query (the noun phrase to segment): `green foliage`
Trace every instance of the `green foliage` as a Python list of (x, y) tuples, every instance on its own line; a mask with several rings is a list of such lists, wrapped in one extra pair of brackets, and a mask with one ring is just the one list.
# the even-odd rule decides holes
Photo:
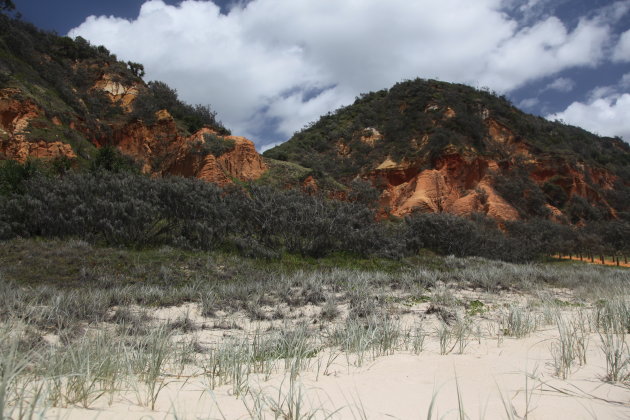
[(130, 157), (121, 153), (118, 149), (110, 146), (104, 146), (104, 147), (97, 149), (94, 157), (90, 163), (90, 169), (93, 171), (103, 170), (116, 173), (123, 172), (139, 172), (138, 164)]
[[(503, 169), (496, 174), (494, 188), (526, 218), (548, 217), (550, 212), (544, 204), (549, 203), (570, 214), (573, 220), (596, 220), (607, 207), (601, 199), (596, 209), (584, 206), (579, 202), (569, 202), (567, 183), (562, 179), (550, 179), (542, 188), (530, 178), (531, 167), (515, 158), (512, 146), (496, 142), (490, 135), (486, 119), (490, 118), (509, 129), (514, 135), (514, 143), (526, 143), (532, 154), (542, 157), (545, 161), (558, 162), (558, 173), (565, 173), (562, 165), (576, 167), (581, 163), (611, 172), (621, 179), (614, 188), (602, 191), (587, 178), (588, 187), (603, 195), (622, 218), (630, 220), (630, 186), (626, 185), (630, 176), (630, 146), (619, 139), (598, 137), (581, 129), (523, 113), (505, 99), (490, 92), (459, 84), (453, 84), (431, 80), (417, 79), (398, 83), (390, 89), (361, 95), (353, 104), (323, 116), (293, 135), (290, 140), (264, 153), (265, 157), (296, 163), (324, 176), (328, 175), (347, 186), (357, 177), (373, 170), (388, 157), (397, 162), (406, 160), (414, 171), (435, 167), (436, 161), (446, 153), (458, 153), (468, 156), (472, 154), (498, 161)], [(363, 138), (368, 128), (379, 132), (383, 137), (368, 145)]]
[(207, 154), (211, 154), (218, 157), (234, 149), (235, 145), (235, 140), (227, 138), (222, 138), (218, 136), (211, 134), (203, 134), (204, 142), (199, 144), (199, 152), (205, 155)]
[(368, 207), (376, 207), (378, 203), (378, 199), (380, 195), (379, 191), (375, 188), (374, 188), (370, 182), (359, 178), (357, 178), (350, 183), (350, 191), (347, 199), (351, 202), (355, 202), (364, 205)]
[(11, 161), (0, 164), (0, 239), (20, 237), (76, 238), (109, 245), (141, 247), (167, 245), (188, 249), (220, 249), (236, 251), (245, 256), (274, 260), (288, 253), (314, 258), (335, 258), (335, 265), (344, 264), (348, 255), (392, 258), (396, 259), (420, 253), (424, 249), (443, 255), (474, 256), (510, 261), (530, 261), (546, 255), (573, 252), (629, 252), (630, 223), (622, 221), (599, 221), (579, 229), (540, 219), (504, 223), (502, 232), (494, 220), (478, 215), (468, 220), (449, 214), (413, 214), (401, 222), (375, 222), (374, 211), (358, 201), (351, 203), (304, 194), (296, 190), (283, 190), (255, 185), (222, 189), (203, 181), (179, 178), (152, 179), (132, 171), (109, 149), (103, 148), (91, 172), (69, 171), (64, 163), (59, 163), (63, 170), (40, 170), (34, 163), (18, 164)]
[(135, 76), (140, 78), (144, 77), (145, 73), (145, 70), (143, 65), (139, 63), (128, 61), (127, 64), (128, 65), (130, 70)]
[(577, 223), (581, 221), (598, 221), (606, 218), (606, 211), (591, 204), (585, 198), (575, 195), (569, 201), (566, 206), (566, 211), (571, 223)]
[(308, 176), (312, 174), (311, 170), (296, 164), (273, 159), (263, 158), (268, 168), (267, 171), (255, 182), (257, 183), (278, 188), (286, 188), (287, 186), (298, 187)]
[(184, 122), (187, 128), (190, 132), (194, 132), (205, 126), (209, 127), (221, 134), (227, 135), (231, 133), (220, 122), (216, 120), (216, 112), (210, 110), (209, 106), (197, 105), (194, 106), (186, 104), (179, 100), (176, 90), (171, 88), (163, 82), (157, 81), (148, 82), (148, 88), (140, 93), (133, 104), (133, 110), (132, 117), (143, 120), (146, 124), (153, 124), (155, 121), (155, 113), (160, 110), (164, 109), (168, 110), (173, 117)]
[(549, 215), (549, 210), (545, 207), (546, 199), (545, 195), (538, 185), (529, 177), (529, 173), (526, 166), (521, 164), (517, 164), (509, 170), (494, 175), (494, 187), (499, 194), (519, 212), (520, 216), (524, 218), (535, 217), (545, 217)]
[(40, 173), (40, 169), (35, 161), (27, 160), (24, 164), (11, 160), (7, 160), (3, 161), (0, 161), (0, 195), (7, 195), (24, 192), (24, 182)]
[(145, 246), (166, 244), (187, 248), (213, 249), (220, 246), (239, 250), (246, 255), (269, 257), (275, 257), (284, 251), (317, 257), (341, 251), (365, 255), (378, 251), (378, 225), (374, 222), (372, 212), (358, 205), (308, 196), (295, 191), (279, 191), (264, 187), (252, 187), (248, 194), (237, 188), (224, 191), (213, 185), (201, 181), (176, 178), (154, 179), (131, 173), (115, 172), (120, 165), (115, 156), (106, 147), (94, 167), (112, 170), (89, 173), (70, 173), (60, 177), (37, 177), (24, 182), (22, 193), (0, 200), (0, 239), (17, 236), (74, 237), (116, 245)]
[[(102, 143), (111, 143), (114, 130), (138, 118), (146, 120), (150, 124), (155, 121), (155, 112), (166, 108), (176, 120), (183, 133), (196, 131), (206, 125), (221, 134), (230, 133), (216, 118), (216, 114), (207, 106), (186, 104), (178, 99), (176, 91), (161, 82), (152, 82), (145, 88), (138, 79), (144, 75), (143, 65), (133, 62), (120, 62), (104, 46), (93, 46), (83, 38), (60, 37), (54, 33), (42, 31), (31, 24), (0, 14), (0, 56), (2, 60), (0, 67), (0, 82), (19, 89), (21, 96), (14, 99), (33, 102), (43, 110), (42, 120), (48, 121), (57, 116), (66, 126), (72, 121), (80, 121), (77, 129)], [(127, 87), (136, 86), (140, 92), (131, 115), (125, 113), (118, 103), (113, 103), (106, 93), (93, 87), (105, 76)], [(56, 137), (63, 141), (63, 137), (57, 135), (62, 128), (49, 124), (39, 127), (38, 135), (44, 139)]]
[(563, 187), (557, 184), (552, 181), (548, 181), (543, 184), (542, 189), (549, 203), (558, 208), (563, 208), (569, 197)]
[(427, 214), (417, 213), (405, 218), (405, 240), (407, 248), (415, 254), (425, 248), (443, 255), (468, 256), (475, 256), (512, 261), (524, 261), (536, 258), (538, 250), (525, 248), (521, 245), (519, 240), (503, 234), (494, 221), (478, 216), (477, 220), (470, 220), (447, 213)]

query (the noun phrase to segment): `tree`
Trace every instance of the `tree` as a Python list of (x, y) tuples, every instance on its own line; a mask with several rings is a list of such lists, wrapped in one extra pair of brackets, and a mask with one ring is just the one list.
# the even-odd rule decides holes
[(15, 10), (15, 5), (12, 0), (0, 0), (0, 10), (7, 11), (11, 11)]
[(127, 65), (128, 65), (130, 70), (136, 77), (140, 77), (141, 78), (145, 76), (145, 72), (144, 67), (142, 64), (129, 61), (128, 60)]

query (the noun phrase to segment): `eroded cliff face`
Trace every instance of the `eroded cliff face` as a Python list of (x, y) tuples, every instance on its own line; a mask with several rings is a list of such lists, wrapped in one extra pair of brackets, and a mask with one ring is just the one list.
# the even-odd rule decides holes
[[(143, 172), (159, 175), (174, 175), (197, 178), (222, 185), (232, 183), (232, 179), (247, 181), (258, 179), (268, 169), (261, 157), (256, 151), (253, 142), (243, 137), (233, 136), (220, 136), (209, 128), (203, 128), (190, 136), (183, 136), (178, 133), (176, 122), (167, 111), (163, 110), (156, 114), (156, 123), (149, 127), (138, 121), (114, 132), (112, 144), (124, 153), (135, 158), (142, 166)], [(208, 135), (234, 144), (230, 150), (217, 157), (203, 150)]]
[(518, 212), (501, 197), (493, 188), (489, 170), (498, 168), (496, 162), (488, 161), (478, 158), (468, 161), (458, 154), (441, 157), (436, 163), (435, 169), (415, 170), (409, 163), (395, 166), (391, 160), (380, 165), (369, 176), (375, 185), (386, 185), (380, 197), (381, 207), (396, 216), (403, 216), (415, 211), (436, 213), (441, 212), (448, 212), (460, 215), (469, 215), (473, 213), (483, 213), (499, 220), (518, 220)]
[[(414, 162), (404, 159), (399, 163), (388, 157), (370, 171), (365, 178), (382, 191), (380, 197), (381, 215), (391, 214), (397, 216), (403, 216), (416, 211), (433, 213), (446, 212), (464, 216), (474, 213), (482, 213), (500, 221), (519, 220), (519, 212), (494, 189), (494, 179), (510, 167), (510, 161), (499, 162), (472, 151), (448, 153), (448, 147), (443, 154), (433, 162), (431, 169), (422, 169), (422, 162)], [(596, 203), (606, 208), (611, 216), (615, 217), (616, 212), (606, 201), (601, 192), (614, 188), (617, 177), (604, 169), (589, 167), (580, 163), (573, 163), (543, 155), (534, 155), (526, 141), (517, 138), (510, 129), (486, 115), (485, 120), (489, 136), (488, 143), (499, 148), (513, 160), (519, 159), (530, 167), (529, 177), (542, 188), (547, 183), (555, 184), (563, 190), (568, 199), (575, 196), (581, 197), (592, 203)], [(561, 221), (564, 216), (561, 210), (546, 203), (550, 220)], [(446, 110), (445, 117), (452, 118), (453, 112)], [(411, 148), (417, 148), (416, 144), (411, 144)]]
[[(267, 169), (260, 155), (256, 152), (254, 144), (244, 137), (232, 136), (220, 136), (214, 131), (208, 128), (203, 128), (189, 136), (183, 136), (178, 128), (175, 120), (166, 109), (156, 112), (156, 122), (152, 125), (147, 125), (138, 120), (114, 131), (113, 144), (124, 153), (133, 157), (142, 164), (142, 171), (157, 175), (173, 175), (193, 177), (222, 185), (231, 184), (233, 179), (249, 181), (259, 178)], [(121, 105), (126, 112), (130, 112), (142, 86), (136, 85), (123, 85), (106, 73), (93, 87), (105, 91), (112, 102)], [(204, 150), (207, 136), (211, 136), (233, 144), (233, 148), (217, 157)]]
[[(97, 147), (108, 145), (115, 146), (123, 153), (132, 157), (141, 164), (143, 172), (155, 175), (177, 175), (193, 177), (223, 185), (231, 183), (235, 179), (247, 181), (258, 179), (267, 169), (260, 155), (256, 152), (254, 144), (246, 138), (234, 136), (221, 136), (206, 127), (189, 136), (182, 135), (177, 123), (165, 109), (156, 112), (156, 122), (150, 126), (138, 120), (125, 124), (110, 124), (111, 131), (105, 135), (89, 128), (77, 117), (66, 128), (78, 132)], [(33, 129), (47, 121), (46, 113), (32, 101), (24, 99), (25, 95), (18, 89), (1, 89), (0, 94), (0, 157), (24, 162), (30, 158), (51, 159), (63, 156), (70, 158), (77, 157), (70, 144), (59, 141), (49, 141), (50, 137), (39, 139), (31, 133)], [(138, 92), (138, 85), (125, 86), (114, 80), (111, 75), (106, 74), (92, 87), (106, 92), (112, 103), (120, 104), (124, 112), (129, 113)], [(217, 157), (204, 150), (206, 134), (233, 144), (231, 149)], [(56, 117), (50, 119), (50, 126), (61, 126), (62, 122)]]
[(116, 76), (109, 73), (104, 73), (99, 80), (97, 80), (92, 89), (102, 91), (106, 93), (111, 102), (119, 105), (127, 112), (132, 112), (132, 104), (140, 92), (143, 86), (139, 83), (123, 84)]
[[(19, 100), (21, 92), (16, 89), (0, 89), (0, 155), (23, 163), (30, 157), (48, 159), (64, 156), (70, 158), (77, 157), (70, 145), (59, 141), (29, 140), (28, 137), (33, 121), (43, 115), (42, 111), (36, 104), (29, 100)], [(52, 121), (56, 126), (59, 122)]]

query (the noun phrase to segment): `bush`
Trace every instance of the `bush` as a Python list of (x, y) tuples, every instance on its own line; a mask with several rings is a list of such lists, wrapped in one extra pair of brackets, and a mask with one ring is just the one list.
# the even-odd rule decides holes
[(220, 122), (216, 120), (216, 113), (207, 106), (199, 105), (194, 106), (186, 104), (179, 100), (176, 90), (171, 88), (163, 82), (157, 81), (148, 82), (148, 88), (140, 93), (133, 104), (133, 108), (132, 117), (143, 120), (146, 124), (151, 124), (155, 123), (155, 113), (160, 110), (164, 109), (168, 110), (173, 117), (184, 122), (187, 128), (190, 132), (194, 132), (205, 126), (211, 128), (220, 134), (229, 135), (230, 133)]
[(38, 174), (41, 170), (38, 164), (32, 160), (27, 160), (24, 164), (11, 160), (6, 160), (4, 161), (0, 161), (0, 195), (7, 195), (24, 192), (24, 182)]
[(140, 172), (139, 165), (130, 157), (121, 153), (119, 150), (111, 146), (105, 146), (96, 150), (96, 154), (90, 163), (90, 169), (93, 171), (98, 171), (103, 170), (116, 173), (123, 172)]
[(410, 252), (415, 253), (424, 248), (443, 255), (468, 256), (477, 256), (508, 261), (524, 261), (533, 259), (540, 255), (538, 249), (523, 247), (518, 238), (512, 238), (503, 234), (498, 228), (495, 221), (481, 215), (475, 215), (472, 220), (446, 213), (439, 213), (435, 214), (414, 214), (406, 218), (405, 239), (406, 247)]
[(226, 138), (222, 138), (212, 134), (203, 134), (204, 142), (199, 144), (199, 152), (205, 155), (210, 154), (214, 155), (215, 157), (219, 157), (228, 152), (234, 149), (235, 145), (235, 141), (231, 139)]

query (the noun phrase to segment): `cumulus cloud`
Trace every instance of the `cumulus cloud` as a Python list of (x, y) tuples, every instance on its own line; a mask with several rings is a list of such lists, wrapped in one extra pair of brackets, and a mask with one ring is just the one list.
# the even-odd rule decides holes
[(567, 93), (573, 90), (575, 83), (572, 79), (568, 78), (556, 78), (553, 82), (549, 83), (546, 87), (541, 90), (543, 91), (547, 91), (549, 90)]
[(524, 109), (531, 109), (539, 105), (540, 101), (538, 98), (526, 98), (519, 102), (518, 107)]
[(177, 88), (182, 98), (191, 103), (211, 104), (225, 124), (236, 133), (253, 137), (260, 145), (285, 140), (296, 130), (324, 113), (351, 102), (358, 94), (391, 86), (396, 82), (417, 77), (434, 78), (486, 87), (505, 93), (538, 79), (552, 76), (566, 69), (581, 66), (595, 66), (603, 60), (611, 42), (611, 22), (596, 15), (582, 18), (574, 29), (570, 29), (556, 17), (546, 16), (524, 26), (504, 12), (505, 0), (417, 0), (338, 0), (333, 2), (304, 0), (257, 0), (237, 3), (224, 15), (213, 2), (186, 0), (173, 7), (160, 0), (144, 2), (137, 19), (129, 20), (112, 17), (91, 17), (70, 32), (70, 36), (80, 35), (96, 44), (102, 44), (123, 59), (145, 64), (148, 79), (162, 80)]
[(615, 48), (613, 53), (613, 57), (614, 61), (621, 62), (626, 62), (630, 61), (630, 29), (621, 35), (618, 43)]
[(545, 118), (552, 120), (561, 120), (569, 124), (579, 126), (597, 134), (605, 136), (619, 136), (630, 143), (630, 121), (628, 117), (630, 113), (630, 93), (626, 92), (630, 84), (630, 74), (625, 74), (616, 86), (598, 87), (591, 92), (587, 101), (583, 102), (574, 102), (561, 112), (549, 115)]

